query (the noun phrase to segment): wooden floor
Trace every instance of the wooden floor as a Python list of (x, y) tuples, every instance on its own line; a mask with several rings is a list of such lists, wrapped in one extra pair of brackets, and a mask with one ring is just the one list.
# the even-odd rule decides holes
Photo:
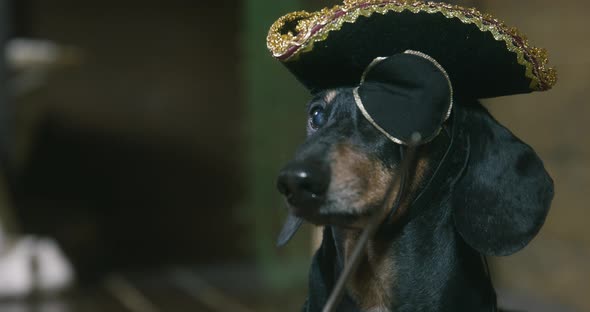
[(260, 286), (260, 282), (249, 277), (256, 273), (250, 272), (234, 275), (234, 280), (227, 280), (227, 276), (217, 274), (212, 278), (210, 272), (202, 274), (199, 270), (174, 269), (161, 272), (126, 274), (114, 274), (95, 284), (77, 288), (56, 296), (39, 296), (18, 300), (0, 300), (0, 312), (165, 312), (255, 312), (277, 311), (277, 306), (281, 306), (281, 311), (299, 311), (303, 302), (302, 293), (298, 295), (288, 292), (283, 295), (267, 295), (271, 291)]
[[(305, 295), (305, 289), (294, 291), (275, 291), (262, 287), (255, 272), (224, 268), (211, 270), (172, 269), (160, 272), (125, 274), (114, 274), (95, 284), (77, 288), (66, 293), (51, 297), (36, 297), (19, 300), (0, 300), (0, 312), (207, 312), (290, 312), (300, 311)], [(515, 311), (554, 312), (577, 312), (578, 310), (549, 302), (538, 296), (502, 290), (498, 292), (500, 306)]]

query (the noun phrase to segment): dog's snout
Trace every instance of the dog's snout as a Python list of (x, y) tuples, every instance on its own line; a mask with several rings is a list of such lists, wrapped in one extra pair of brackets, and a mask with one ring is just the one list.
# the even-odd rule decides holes
[(282, 169), (279, 174), (277, 185), (279, 192), (283, 194), (291, 205), (300, 209), (317, 208), (323, 201), (329, 184), (330, 178), (329, 172), (324, 166), (318, 165), (313, 165), (301, 163), (291, 163)]

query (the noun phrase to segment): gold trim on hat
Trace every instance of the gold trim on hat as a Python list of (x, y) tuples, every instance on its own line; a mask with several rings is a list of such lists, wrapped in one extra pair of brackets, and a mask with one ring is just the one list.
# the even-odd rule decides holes
[[(465, 24), (474, 24), (481, 32), (490, 32), (497, 41), (504, 41), (508, 50), (516, 54), (518, 63), (525, 67), (525, 76), (531, 80), (530, 89), (539, 91), (548, 90), (556, 83), (557, 77), (555, 69), (551, 67), (547, 67), (548, 59), (546, 50), (529, 45), (527, 39), (515, 28), (510, 28), (502, 22), (487, 14), (483, 14), (476, 10), (443, 3), (426, 2), (407, 0), (345, 0), (343, 4), (311, 13), (304, 11), (293, 12), (280, 18), (271, 26), (267, 38), (267, 47), (275, 57), (284, 62), (295, 60), (300, 54), (312, 51), (314, 43), (326, 40), (330, 32), (340, 30), (344, 23), (354, 23), (361, 16), (368, 17), (375, 13), (384, 14), (391, 12), (398, 12), (409, 11), (415, 13), (425, 12), (430, 14), (441, 13), (447, 18), (456, 18)], [(290, 32), (282, 33), (282, 28), (288, 22), (297, 23), (295, 28), (296, 34)]]

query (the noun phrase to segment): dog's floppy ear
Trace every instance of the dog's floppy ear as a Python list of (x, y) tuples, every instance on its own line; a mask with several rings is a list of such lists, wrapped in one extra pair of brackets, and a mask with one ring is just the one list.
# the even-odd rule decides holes
[(511, 254), (521, 249), (529, 243), (538, 232), (543, 224), (553, 197), (553, 182), (544, 167), (542, 162), (532, 148), (514, 136), (511, 132), (501, 125), (479, 104), (461, 108), (466, 114), (460, 127), (463, 127), (470, 139), (470, 151), (469, 162), (464, 175), (455, 187), (452, 197), (454, 208), (454, 220), (456, 228), (466, 242), (473, 248), (486, 255), (502, 256)]

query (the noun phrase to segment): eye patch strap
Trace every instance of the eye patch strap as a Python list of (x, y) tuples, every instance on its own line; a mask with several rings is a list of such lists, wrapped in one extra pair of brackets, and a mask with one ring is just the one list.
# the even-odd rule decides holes
[[(405, 187), (404, 185), (406, 180), (405, 175), (408, 171), (411, 161), (414, 157), (416, 146), (420, 141), (421, 138), (419, 134), (415, 133), (411, 136), (411, 140), (408, 145), (406, 155), (401, 159), (400, 170), (401, 174), (395, 176), (386, 195), (386, 199), (381, 209), (374, 212), (371, 216), (367, 225), (363, 230), (348, 260), (333, 289), (322, 312), (334, 312), (342, 298), (346, 284), (359, 265), (361, 257), (367, 245), (369, 239), (373, 237), (381, 224), (383, 212), (389, 209), (389, 204), (391, 201), (397, 180), (399, 179), (400, 183), (396, 194), (395, 203), (392, 209), (393, 213), (399, 208)], [(403, 147), (400, 147), (400, 152), (402, 153)]]

